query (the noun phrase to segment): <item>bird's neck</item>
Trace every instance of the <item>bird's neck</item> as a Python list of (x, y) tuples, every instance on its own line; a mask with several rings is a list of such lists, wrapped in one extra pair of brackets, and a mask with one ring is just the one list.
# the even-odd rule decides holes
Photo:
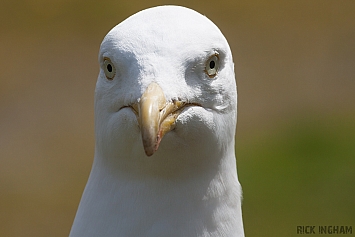
[[(234, 152), (222, 159), (216, 167), (198, 175), (194, 173), (184, 174), (184, 178), (177, 176), (166, 177), (152, 176), (134, 176), (126, 173), (114, 172), (113, 168), (104, 162), (100, 162), (100, 157), (96, 157), (77, 215), (82, 215), (81, 219), (85, 219), (89, 222), (95, 215), (100, 221), (94, 225), (104, 225), (114, 228), (128, 236), (155, 236), (190, 236), (197, 232), (204, 236), (241, 236), (243, 231), (241, 215), (241, 189), (237, 178)], [(216, 233), (209, 235), (200, 233)], [(198, 230), (194, 229), (198, 226)]]

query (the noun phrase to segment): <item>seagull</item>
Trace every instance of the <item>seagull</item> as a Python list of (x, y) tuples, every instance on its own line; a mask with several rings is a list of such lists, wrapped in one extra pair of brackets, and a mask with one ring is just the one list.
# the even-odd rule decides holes
[(103, 39), (98, 57), (100, 68), (95, 91), (95, 154), (92, 169), (78, 208), (70, 233), (70, 237), (83, 236), (158, 237), (239, 237), (244, 235), (241, 206), (242, 193), (236, 170), (235, 137), (237, 114), (237, 94), (232, 54), (227, 41), (217, 26), (205, 16), (193, 10), (179, 6), (158, 6), (141, 11), (131, 16), (113, 28)]

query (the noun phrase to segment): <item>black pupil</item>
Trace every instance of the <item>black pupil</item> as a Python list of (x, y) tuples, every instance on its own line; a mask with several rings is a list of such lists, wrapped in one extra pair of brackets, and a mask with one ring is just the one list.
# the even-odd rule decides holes
[(108, 64), (107, 66), (107, 70), (110, 72), (112, 72), (112, 68), (111, 64)]
[(210, 61), (209, 65), (211, 69), (214, 69), (215, 65), (215, 62), (214, 61)]

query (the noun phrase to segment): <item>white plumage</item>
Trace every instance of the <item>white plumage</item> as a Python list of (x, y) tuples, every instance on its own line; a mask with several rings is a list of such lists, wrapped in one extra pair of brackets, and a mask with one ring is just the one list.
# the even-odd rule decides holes
[(163, 6), (144, 10), (130, 17), (112, 29), (102, 41), (99, 56), (100, 69), (95, 92), (95, 131), (96, 139), (94, 163), (69, 236), (175, 237), (208, 237), (235, 237), (244, 236), (241, 209), (241, 188), (236, 174), (235, 139), (237, 96), (232, 56), (228, 43), (218, 28), (204, 16), (190, 9), (174, 6)]

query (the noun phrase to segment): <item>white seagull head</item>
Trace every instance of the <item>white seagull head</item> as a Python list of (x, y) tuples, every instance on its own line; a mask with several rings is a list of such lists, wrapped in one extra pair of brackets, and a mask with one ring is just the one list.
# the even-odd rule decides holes
[(236, 121), (236, 88), (232, 55), (227, 41), (218, 28), (206, 17), (190, 9), (173, 6), (165, 6), (144, 10), (130, 17), (112, 29), (106, 36), (102, 42), (99, 55), (100, 71), (97, 82), (95, 100), (95, 114), (96, 148), (99, 155), (128, 171), (148, 171), (152, 168), (155, 175), (160, 172), (172, 172), (184, 168), (207, 163), (206, 157), (214, 157), (227, 149), (234, 140)]

